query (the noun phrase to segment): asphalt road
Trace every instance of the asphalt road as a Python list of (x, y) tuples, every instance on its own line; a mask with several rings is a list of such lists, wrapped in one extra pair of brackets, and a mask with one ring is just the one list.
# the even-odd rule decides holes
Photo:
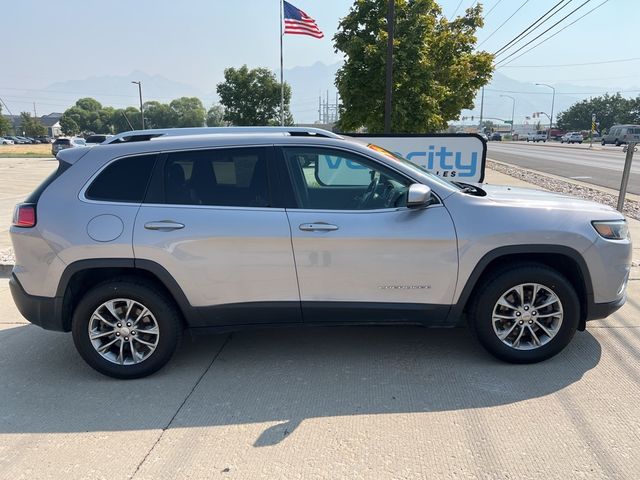
[[(533, 143), (519, 142), (510, 143), (488, 142), (488, 158), (534, 170), (618, 190), (620, 185), (625, 159), (625, 155), (622, 151), (622, 147), (594, 145), (592, 150), (588, 149), (588, 144), (572, 145), (549, 143)], [(628, 192), (640, 195), (640, 153), (636, 153), (632, 167), (628, 188)]]

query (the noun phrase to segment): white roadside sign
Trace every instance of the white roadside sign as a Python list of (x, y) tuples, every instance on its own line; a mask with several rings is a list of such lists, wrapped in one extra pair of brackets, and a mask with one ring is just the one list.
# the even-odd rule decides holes
[(444, 178), (454, 178), (473, 183), (481, 183), (484, 179), (484, 174), (486, 158), (486, 143), (479, 135), (469, 134), (401, 135), (343, 134), (352, 137), (362, 142), (374, 144), (399, 155), (429, 171), (434, 174)]

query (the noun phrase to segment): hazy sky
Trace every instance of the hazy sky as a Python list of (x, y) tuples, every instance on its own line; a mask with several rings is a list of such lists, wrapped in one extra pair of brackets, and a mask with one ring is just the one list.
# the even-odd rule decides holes
[[(89, 0), (63, 0), (53, 3), (40, 0), (21, 0), (4, 9), (2, 27), (5, 48), (0, 69), (0, 95), (8, 102), (19, 102), (28, 95), (38, 102), (43, 94), (36, 91), (54, 82), (106, 75), (126, 75), (135, 69), (189, 84), (208, 92), (214, 91), (225, 67), (243, 65), (279, 68), (279, 0), (113, 0), (108, 2)], [(582, 63), (640, 57), (637, 40), (639, 0), (609, 0), (599, 9), (516, 61), (512, 65), (528, 66)], [(630, 62), (568, 67), (502, 68), (500, 72), (517, 80), (558, 84), (563, 82), (601, 87), (603, 92), (611, 88), (629, 89), (640, 88), (640, 60)], [(301, 36), (285, 36), (285, 67), (341, 61), (331, 42), (340, 18), (348, 12), (354, 0), (290, 0), (316, 19), (325, 36), (322, 40)], [(526, 5), (480, 47), (493, 53), (555, 4), (558, 0), (529, 0)], [(479, 42), (483, 41), (523, 4), (525, 0), (485, 0), (485, 12), (496, 6), (486, 17), (486, 25), (478, 34)], [(459, 4), (458, 14), (476, 2), (472, 0), (441, 0), (445, 14), (450, 17)], [(592, 0), (570, 18), (576, 18), (604, 0)], [(585, 1), (575, 0), (553, 20), (560, 18)]]

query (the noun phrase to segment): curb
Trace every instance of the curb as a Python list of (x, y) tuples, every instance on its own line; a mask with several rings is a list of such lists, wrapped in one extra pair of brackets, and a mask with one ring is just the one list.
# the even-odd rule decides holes
[(14, 266), (13, 264), (0, 264), (0, 278), (9, 278)]

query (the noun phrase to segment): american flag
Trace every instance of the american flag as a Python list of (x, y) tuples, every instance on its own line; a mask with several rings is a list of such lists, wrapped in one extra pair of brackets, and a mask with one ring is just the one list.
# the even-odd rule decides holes
[(283, 2), (284, 14), (285, 34), (292, 34), (307, 35), (316, 38), (323, 38), (324, 34), (319, 29), (314, 19), (309, 16), (304, 12), (285, 1)]

